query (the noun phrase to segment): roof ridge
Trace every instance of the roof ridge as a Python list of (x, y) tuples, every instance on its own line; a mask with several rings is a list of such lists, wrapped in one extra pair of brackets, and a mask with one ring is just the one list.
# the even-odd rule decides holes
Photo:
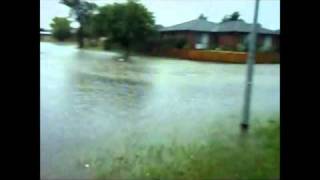
[[(161, 31), (180, 31), (187, 30), (194, 31), (215, 32), (245, 32), (247, 33), (251, 31), (252, 23), (247, 22), (243, 20), (236, 20), (218, 23), (209, 21), (205, 19), (194, 19), (178, 24), (162, 28)], [(278, 32), (265, 28), (260, 24), (258, 24), (258, 29), (259, 33), (266, 34), (277, 34), (280, 32)]]
[(165, 28), (169, 28), (180, 25), (192, 22), (193, 21), (203, 21), (216, 25), (217, 23), (209, 21), (205, 19), (200, 19), (196, 18), (198, 19), (193, 19), (185, 22), (173, 25), (165, 27)]
[(181, 23), (169, 26), (163, 27), (165, 28), (169, 28), (180, 25), (191, 22), (196, 20), (198, 19), (194, 19), (192, 20), (191, 20)]

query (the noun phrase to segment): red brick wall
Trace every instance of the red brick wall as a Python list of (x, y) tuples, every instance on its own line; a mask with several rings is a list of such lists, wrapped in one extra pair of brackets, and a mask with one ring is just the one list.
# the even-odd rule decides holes
[(279, 47), (279, 41), (280, 43), (279, 38), (279, 36), (271, 35), (258, 35), (258, 45), (262, 45), (264, 43), (264, 39), (268, 37), (271, 37), (272, 39), (272, 47), (277, 48)]
[[(227, 47), (236, 48), (238, 43), (241, 43), (247, 34), (239, 33), (222, 33), (218, 34), (212, 33), (210, 35), (210, 43), (209, 48), (213, 43), (216, 45), (220, 47), (227, 46)], [(196, 38), (201, 33), (197, 32), (186, 31), (180, 32), (182, 31), (178, 32), (167, 32), (162, 34), (167, 34), (172, 37), (183, 37), (187, 38), (188, 41), (193, 49), (195, 48)], [(257, 42), (258, 46), (263, 44), (264, 42), (265, 37), (269, 36), (271, 35), (258, 35), (257, 40)], [(272, 36), (272, 43), (273, 47), (279, 47), (279, 36)]]
[(217, 38), (218, 45), (221, 47), (226, 46), (236, 48), (237, 44), (241, 42), (241, 38), (242, 39), (240, 34), (220, 34), (222, 35), (218, 35)]
[(195, 38), (195, 33), (191, 32), (187, 32), (187, 37), (188, 43), (190, 43), (192, 49), (196, 48), (195, 47), (195, 42), (196, 38), (195, 40), (196, 36)]
[(210, 33), (210, 37), (209, 46), (210, 49), (213, 45), (217, 46), (218, 45), (217, 40), (217, 36), (212, 33)]
[(178, 32), (164, 32), (162, 33), (162, 37), (168, 37), (181, 38), (183, 37), (187, 39), (188, 43), (190, 43), (191, 47), (191, 48), (195, 48), (195, 44), (196, 36), (195, 38), (196, 34), (195, 36), (196, 33), (195, 32), (185, 31), (180, 31)]
[(272, 40), (273, 47), (277, 48), (275, 49), (280, 49), (280, 37), (278, 36), (274, 36)]
[(266, 37), (267, 36), (262, 35), (258, 35), (257, 38), (257, 44), (258, 46), (263, 45), (264, 41)]
[[(202, 32), (188, 32), (187, 38), (189, 43), (191, 44), (193, 49), (195, 49), (195, 46), (198, 36), (204, 33)], [(213, 44), (217, 44), (216, 39), (216, 35), (215, 35), (211, 33), (209, 33), (209, 49)]]

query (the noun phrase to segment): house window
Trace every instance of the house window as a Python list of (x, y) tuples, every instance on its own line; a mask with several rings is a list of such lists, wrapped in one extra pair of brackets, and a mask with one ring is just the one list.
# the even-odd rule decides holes
[(264, 44), (262, 45), (266, 48), (271, 48), (272, 44), (272, 38), (269, 36), (267, 36), (264, 40)]
[(268, 51), (272, 50), (272, 37), (268, 36), (264, 37), (261, 45), (259, 49), (259, 51), (267, 52)]
[(197, 34), (196, 43), (196, 49), (204, 49), (208, 48), (209, 44), (209, 34), (207, 33), (203, 33), (198, 35)]
[(201, 34), (197, 34), (196, 37), (196, 42), (197, 44), (201, 43)]
[(243, 36), (242, 41), (243, 44), (248, 44), (250, 39), (250, 34), (247, 34)]

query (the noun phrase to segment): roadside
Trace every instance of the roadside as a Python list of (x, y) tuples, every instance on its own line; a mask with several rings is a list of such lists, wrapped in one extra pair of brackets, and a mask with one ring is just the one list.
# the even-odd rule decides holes
[(125, 179), (129, 178), (146, 179), (279, 179), (280, 145), (280, 134), (279, 120), (272, 119), (266, 124), (261, 124), (251, 129), (247, 137), (241, 137), (237, 134), (222, 134), (208, 129), (206, 141), (197, 141), (187, 145), (183, 145), (173, 142), (170, 144), (150, 146), (132, 147), (127, 147), (126, 153), (115, 157), (111, 160), (111, 164), (96, 159), (93, 171), (95, 172), (95, 179)]

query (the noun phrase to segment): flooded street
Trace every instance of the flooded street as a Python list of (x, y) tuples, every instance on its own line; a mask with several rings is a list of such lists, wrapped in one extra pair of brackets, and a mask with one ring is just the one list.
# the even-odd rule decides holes
[[(92, 169), (101, 162), (108, 163), (108, 157), (124, 151), (124, 145), (134, 146), (140, 144), (166, 143), (174, 140), (183, 143), (201, 139), (203, 128), (217, 124), (215, 127), (222, 132), (238, 130), (242, 111), (246, 65), (236, 64), (222, 64), (164, 59), (153, 57), (133, 57), (130, 63), (114, 61), (116, 53), (84, 50), (78, 50), (75, 45), (66, 45), (41, 42), (41, 52), (40, 56), (41, 72), (41, 175), (41, 179), (88, 179), (92, 177)], [(252, 120), (279, 117), (280, 81), (280, 70), (279, 65), (255, 65), (252, 105)], [(219, 123), (229, 123), (235, 128), (227, 129), (220, 129)]]

